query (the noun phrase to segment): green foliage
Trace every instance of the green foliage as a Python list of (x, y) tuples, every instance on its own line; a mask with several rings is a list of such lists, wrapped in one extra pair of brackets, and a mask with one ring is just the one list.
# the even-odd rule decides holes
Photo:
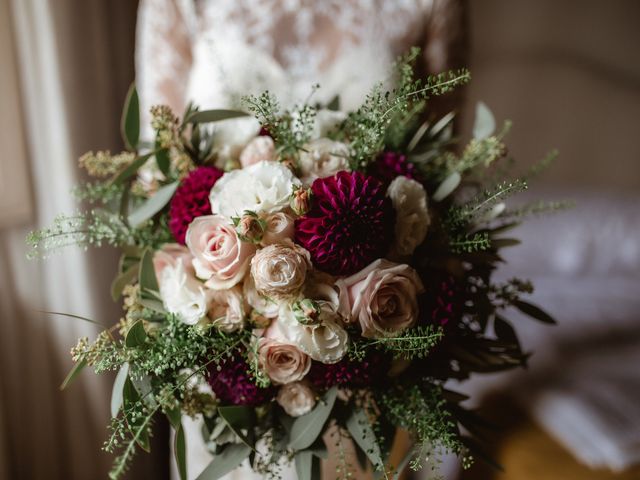
[(472, 234), (460, 234), (451, 238), (449, 244), (451, 251), (455, 253), (470, 253), (489, 249), (491, 246), (491, 241), (487, 232), (479, 232)]
[(307, 104), (299, 105), (290, 110), (281, 111), (280, 105), (274, 95), (266, 91), (259, 95), (243, 97), (243, 101), (260, 122), (273, 138), (277, 146), (282, 158), (296, 158), (298, 153), (310, 139), (314, 126), (316, 111), (313, 107)]
[(420, 469), (427, 458), (439, 452), (450, 452), (458, 454), (462, 453), (464, 448), (459, 436), (457, 425), (449, 410), (441, 388), (435, 384), (427, 384), (398, 385), (380, 394), (377, 400), (383, 415), (395, 425), (404, 428), (413, 433), (417, 446), (415, 455), (409, 464), (414, 471)]
[(420, 50), (413, 49), (408, 55), (400, 59), (396, 66), (397, 74), (397, 87), (390, 91), (385, 91), (382, 84), (377, 85), (367, 96), (362, 106), (354, 112), (350, 113), (342, 126), (341, 133), (350, 143), (350, 168), (354, 170), (365, 170), (370, 162), (383, 148), (387, 132), (397, 143), (398, 133), (388, 129), (397, 123), (406, 125), (425, 105), (428, 98), (446, 93), (468, 81), (470, 77), (468, 70), (451, 71), (428, 77), (423, 81), (414, 77), (414, 65)]
[(349, 353), (350, 357), (356, 359), (361, 359), (365, 357), (367, 349), (372, 348), (391, 354), (394, 358), (408, 360), (420, 359), (426, 357), (431, 349), (440, 341), (443, 335), (442, 329), (431, 325), (419, 326), (405, 330), (396, 336), (384, 337), (368, 340), (364, 339), (360, 341), (352, 343)]

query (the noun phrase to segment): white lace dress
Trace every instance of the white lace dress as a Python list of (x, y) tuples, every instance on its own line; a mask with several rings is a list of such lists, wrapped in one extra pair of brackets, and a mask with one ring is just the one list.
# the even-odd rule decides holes
[[(321, 86), (313, 95), (313, 102), (327, 103), (339, 93), (343, 110), (356, 108), (374, 84), (387, 78), (390, 65), (396, 57), (415, 45), (423, 48), (423, 62), (428, 72), (438, 72), (448, 68), (461, 66), (450, 54), (452, 46), (461, 41), (463, 31), (463, 12), (458, 0), (142, 0), (139, 8), (136, 58), (137, 82), (143, 113), (143, 123), (148, 125), (148, 109), (155, 104), (167, 104), (181, 114), (189, 101), (204, 109), (239, 107), (242, 95), (269, 90), (277, 95), (284, 106), (307, 99), (316, 83)], [(187, 431), (189, 476), (194, 479), (212, 458), (204, 448), (197, 423), (185, 420)], [(246, 470), (235, 474), (234, 478), (252, 478)]]

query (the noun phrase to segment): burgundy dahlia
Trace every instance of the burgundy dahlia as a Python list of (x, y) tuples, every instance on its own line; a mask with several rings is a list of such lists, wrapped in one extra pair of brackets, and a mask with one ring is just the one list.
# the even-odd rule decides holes
[(395, 215), (390, 199), (385, 196), (385, 189), (381, 182), (373, 177), (357, 172), (342, 171), (331, 177), (316, 179), (311, 186), (313, 197), (311, 208), (307, 213), (296, 221), (295, 237), (297, 242), (310, 252), (313, 263), (318, 269), (334, 275), (347, 275), (357, 272), (376, 259), (385, 256), (393, 239)]
[(306, 378), (319, 391), (323, 391), (328, 389), (335, 385), (353, 388), (365, 388), (379, 382), (387, 376), (383, 374), (389, 366), (388, 361), (382, 354), (374, 353), (369, 355), (364, 359), (360, 361), (353, 361), (345, 358), (334, 364), (325, 364), (314, 361)]
[(416, 179), (419, 175), (415, 165), (407, 160), (406, 155), (396, 152), (384, 152), (379, 155), (373, 165), (371, 173), (377, 178), (387, 185), (394, 179), (399, 176), (404, 176), (411, 179)]
[(264, 403), (273, 397), (274, 391), (273, 387), (263, 388), (258, 387), (251, 378), (249, 371), (249, 367), (244, 359), (238, 353), (217, 365), (213, 364), (209, 369), (209, 376), (208, 381), (217, 398), (225, 405), (246, 405), (255, 406)]
[(192, 220), (197, 217), (211, 214), (211, 208), (209, 200), (210, 190), (219, 178), (223, 175), (222, 171), (214, 167), (202, 166), (192, 171), (182, 181), (171, 201), (169, 213), (169, 227), (176, 241), (181, 244), (185, 244), (185, 237), (187, 229)]
[(454, 324), (460, 315), (460, 305), (461, 299), (455, 282), (452, 277), (438, 282), (440, 283), (434, 286), (434, 295), (429, 301), (428, 311), (430, 312), (429, 322), (435, 325), (444, 326), (448, 324)]

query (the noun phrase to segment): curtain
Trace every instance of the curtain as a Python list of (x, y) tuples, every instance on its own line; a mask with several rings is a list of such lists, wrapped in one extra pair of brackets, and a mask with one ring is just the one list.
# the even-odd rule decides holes
[[(22, 215), (10, 226), (0, 224), (0, 429), (0, 478), (42, 479), (76, 479), (105, 478), (112, 458), (100, 449), (107, 435), (111, 378), (83, 373), (67, 391), (61, 393), (58, 387), (72, 363), (68, 351), (80, 336), (94, 337), (97, 332), (93, 325), (64, 317), (42, 314), (39, 310), (74, 313), (112, 325), (120, 317), (120, 308), (109, 299), (109, 283), (115, 271), (116, 252), (70, 250), (45, 260), (27, 261), (24, 239), (28, 231), (50, 223), (57, 213), (73, 213), (81, 207), (72, 200), (69, 189), (82, 178), (76, 167), (77, 157), (89, 149), (121, 149), (118, 129), (120, 109), (128, 86), (133, 79), (133, 55), (136, 2), (114, 2), (107, 0), (0, 0), (2, 15), (12, 23), (13, 57), (1, 61), (12, 69), (20, 80), (18, 91), (1, 91), (0, 97), (20, 99), (9, 112), (3, 101), (2, 126), (9, 141), (26, 143), (26, 155), (13, 155), (11, 161), (16, 167), (0, 169), (3, 182), (12, 182), (13, 171), (27, 162), (31, 178), (34, 220)], [(168, 472), (166, 437), (161, 431), (156, 437), (153, 456), (141, 454), (129, 478), (165, 478)], [(3, 159), (7, 154), (7, 146), (0, 146)], [(3, 81), (2, 89), (12, 86)]]

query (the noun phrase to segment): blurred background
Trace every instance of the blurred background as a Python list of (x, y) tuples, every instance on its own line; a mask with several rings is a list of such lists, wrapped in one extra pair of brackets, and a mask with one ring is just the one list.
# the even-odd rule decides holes
[[(507, 140), (511, 153), (526, 167), (557, 147), (561, 157), (533, 188), (532, 197), (576, 200), (576, 209), (527, 223), (518, 234), (527, 241), (511, 251), (502, 277), (517, 275), (531, 278), (538, 287), (533, 301), (546, 306), (561, 324), (544, 328), (522, 319), (523, 345), (535, 352), (529, 369), (498, 377), (478, 377), (463, 388), (478, 397), (477, 405), (500, 427), (490, 438), (488, 453), (504, 467), (505, 473), (478, 464), (464, 474), (447, 465), (447, 479), (640, 479), (640, 392), (640, 168), (640, 1), (475, 0), (461, 3), (469, 47), (465, 52), (474, 79), (466, 92), (465, 125), (469, 125), (475, 103), (481, 99), (490, 106), (498, 120), (511, 119), (515, 125)], [(81, 176), (75, 159), (87, 150), (120, 149), (119, 116), (126, 90), (135, 76), (134, 61), (138, 4), (132, 0), (0, 0), (0, 371), (0, 479), (76, 479), (105, 478), (111, 458), (100, 450), (106, 435), (111, 378), (96, 378), (87, 372), (65, 393), (57, 389), (71, 364), (68, 352), (79, 336), (96, 334), (92, 326), (68, 318), (42, 314), (38, 310), (69, 312), (110, 323), (118, 319), (121, 309), (110, 300), (108, 285), (116, 268), (114, 251), (69, 251), (44, 261), (26, 261), (24, 239), (30, 230), (50, 223), (56, 213), (77, 210), (68, 193)], [(169, 478), (168, 432), (159, 425), (152, 454), (139, 456), (129, 478)]]

